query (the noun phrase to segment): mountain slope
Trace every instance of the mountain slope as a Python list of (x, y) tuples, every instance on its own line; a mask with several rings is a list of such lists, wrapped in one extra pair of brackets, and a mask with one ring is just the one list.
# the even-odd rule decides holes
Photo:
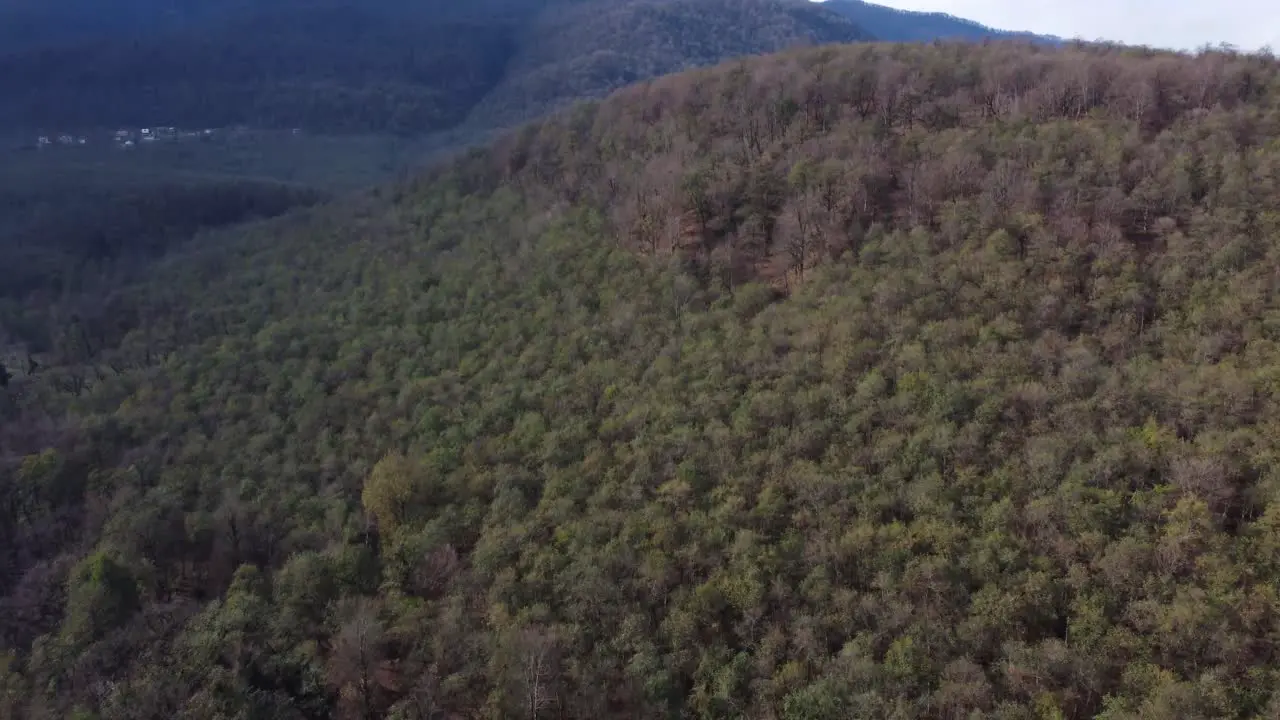
[(114, 40), (141, 41), (171, 32), (213, 27), (258, 13), (305, 19), (312, 13), (327, 13), (337, 10), (359, 8), (373, 16), (394, 16), (414, 23), (428, 17), (443, 23), (481, 19), (517, 23), (544, 4), (546, 0), (477, 0), (465, 4), (455, 3), (420, 2), (413, 0), (367, 0), (361, 3), (339, 0), (124, 0), (105, 4), (96, 0), (62, 0), (52, 3), (41, 0), (0, 0), (0, 54), (73, 47), (80, 44)]
[(393, 132), (416, 135), (457, 126), (483, 97), (484, 104), (467, 126), (528, 118), (581, 97), (596, 97), (629, 82), (741, 55), (775, 51), (799, 43), (853, 41), (867, 36), (838, 14), (799, 0), (627, 0), (623, 3), (594, 0), (493, 1), (476, 5), (438, 8), (399, 0), (358, 3), (342, 0), (313, 3), (280, 0), (262, 5), (192, 3), (168, 10), (171, 20), (141, 23), (77, 43), (0, 54), (0, 124), (24, 128), (70, 128), (134, 125), (301, 127), (324, 132)]
[(739, 56), (772, 53), (792, 46), (853, 42), (872, 38), (858, 26), (820, 6), (786, 0), (652, 0), (616, 4), (607, 9), (599, 3), (572, 4), (543, 14), (526, 33), (502, 81), (472, 110), (467, 124), (498, 128), (540, 116), (575, 99), (598, 97), (623, 85)]
[[(160, 273), (110, 298), (120, 325), (106, 332), (65, 316), (57, 349), (6, 367), (0, 434), (0, 713), (8, 717), (442, 717), (723, 718), (966, 717), (1162, 718), (1271, 717), (1280, 705), (1280, 598), (1277, 380), (1280, 376), (1280, 206), (1280, 68), (1273, 59), (1210, 52), (1197, 58), (1113, 49), (863, 45), (790, 52), (649, 82), (534, 126), (417, 181), (241, 230), (167, 259)], [(84, 335), (113, 340), (86, 353)]]
[(143, 38), (115, 39), (0, 57), (0, 96), (6, 99), (0, 118), (6, 125), (31, 128), (71, 128), (166, 125), (194, 128), (246, 125), (274, 128), (304, 127), (331, 132), (422, 132), (449, 127), (500, 78), (511, 49), (506, 26), (440, 21), (430, 14), (382, 13), (366, 7), (337, 5), (296, 11), (289, 9), (262, 9)]
[(16, 302), (31, 299), (34, 306), (45, 305), (49, 293), (65, 297), (82, 292), (84, 285), (98, 286), (121, 270), (139, 268), (162, 254), (172, 245), (188, 240), (202, 229), (278, 215), (295, 206), (314, 204), (326, 195), (310, 188), (233, 176), (181, 176), (174, 173), (123, 172), (85, 166), (60, 167), (55, 163), (32, 162), (20, 167), (6, 167), (0, 179), (0, 299)]
[(0, 40), (0, 126), (39, 129), (134, 125), (304, 127), (321, 133), (392, 132), (412, 135), (458, 129), (474, 134), (533, 118), (578, 99), (599, 97), (622, 85), (739, 56), (773, 52), (797, 45), (841, 43), (870, 39), (903, 40), (1036, 36), (1000, 32), (949, 16), (902, 12), (853, 0), (817, 4), (796, 0), (505, 0), (439, 6), (399, 0), (274, 0), (268, 3), (185, 0), (176, 3), (132, 2), (116, 7), (34, 3), (12, 0), (0, 5), (0, 24), (16, 36)]
[(1052, 44), (1062, 43), (1060, 38), (1038, 35), (1032, 33), (993, 29), (975, 22), (947, 14), (900, 10), (860, 0), (825, 0), (823, 6), (844, 16), (878, 39), (885, 41), (903, 42), (943, 40), (1017, 39)]

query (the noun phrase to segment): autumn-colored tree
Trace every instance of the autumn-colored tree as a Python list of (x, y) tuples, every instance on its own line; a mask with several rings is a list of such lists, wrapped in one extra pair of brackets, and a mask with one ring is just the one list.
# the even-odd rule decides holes
[(386, 693), (396, 682), (390, 669), (385, 665), (384, 630), (376, 602), (364, 598), (349, 603), (338, 615), (342, 619), (341, 625), (333, 638), (327, 665), (327, 678), (339, 695), (344, 716), (361, 720), (376, 720), (387, 704)]
[(400, 454), (390, 454), (378, 461), (365, 482), (361, 497), (365, 509), (385, 534), (394, 534), (401, 525), (411, 518), (427, 490), (421, 465)]

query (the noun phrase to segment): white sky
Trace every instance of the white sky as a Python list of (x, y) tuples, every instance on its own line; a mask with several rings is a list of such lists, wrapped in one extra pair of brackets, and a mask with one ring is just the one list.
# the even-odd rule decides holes
[(1072, 39), (1078, 36), (1086, 40), (1102, 39), (1165, 48), (1192, 50), (1204, 44), (1230, 43), (1243, 50), (1253, 51), (1267, 44), (1280, 53), (1280, 0), (870, 0), (879, 4), (910, 10), (944, 12), (1000, 29), (1029, 31)]

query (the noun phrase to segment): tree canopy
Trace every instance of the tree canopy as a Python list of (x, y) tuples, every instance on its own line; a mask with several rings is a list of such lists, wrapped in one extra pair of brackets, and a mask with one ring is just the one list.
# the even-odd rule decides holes
[(1280, 68), (1272, 57), (1217, 51), (1186, 56), (1122, 49), (995, 44), (819, 47), (664, 78), (573, 109), (405, 183), (200, 237), (111, 294), (110, 333), (91, 316), (48, 315), (58, 344), (32, 353), (0, 396), (0, 713), (23, 718), (760, 718), (1265, 718), (1280, 712), (1280, 484), (1280, 404), (1280, 245)]

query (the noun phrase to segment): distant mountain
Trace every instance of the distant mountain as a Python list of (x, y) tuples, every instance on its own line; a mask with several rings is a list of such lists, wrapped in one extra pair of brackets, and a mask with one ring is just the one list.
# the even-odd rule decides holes
[(1059, 44), (1064, 41), (1060, 38), (1030, 33), (994, 29), (973, 21), (938, 12), (922, 12), (901, 10), (859, 0), (827, 0), (821, 4), (853, 21), (879, 40), (888, 41), (930, 41), (938, 39), (974, 40), (993, 39), (1021, 39), (1052, 44)]
[(300, 10), (286, 5), (217, 15), (202, 23), (173, 21), (161, 32), (140, 38), (129, 34), (66, 46), (48, 47), (0, 56), (0, 124), (30, 128), (163, 124), (192, 127), (243, 125), (280, 128), (309, 127), (334, 132), (424, 132), (451, 126), (500, 79), (513, 48), (508, 28), (501, 24), (442, 20), (422, 11), (384, 12), (385, 7), (364, 7), (349, 3), (327, 3)]
[(458, 124), (482, 100), (485, 122), (517, 121), (581, 97), (595, 97), (634, 81), (738, 56), (776, 51), (798, 44), (849, 42), (870, 37), (845, 16), (801, 0), (486, 0), (471, 4), (441, 5), (389, 0), (358, 3), (351, 0), (281, 0), (264, 4), (184, 0), (171, 4), (129, 2), (112, 14), (96, 6), (53, 8), (14, 0), (0, 7), (0, 25), (28, 37), (8, 37), (0, 61), (0, 123), (27, 128), (129, 124), (299, 126), (331, 132), (432, 133)]
[(593, 2), (565, 3), (542, 12), (524, 34), (505, 76), (468, 116), (469, 123), (490, 128), (530, 119), (577, 98), (597, 97), (627, 84), (746, 55), (768, 54), (793, 46), (865, 41), (874, 38), (854, 22), (818, 4), (788, 0), (663, 0), (608, 3)]
[[(451, 6), (403, 0), (371, 0), (361, 3), (344, 0), (121, 0), (114, 2), (95, 0), (0, 0), (0, 54), (66, 47), (89, 42), (113, 40), (153, 40), (167, 32), (199, 28), (207, 30), (222, 23), (262, 13), (281, 13), (302, 19), (309, 15), (344, 7), (360, 7), (372, 13), (391, 14), (401, 19), (412, 17), (435, 17), (452, 20), (456, 15)], [(504, 12), (521, 0), (479, 0), (466, 4), (470, 13), (501, 3)]]
[(0, 127), (40, 129), (134, 125), (302, 127), (321, 132), (423, 134), (463, 128), (470, 132), (522, 122), (578, 99), (600, 97), (622, 85), (732, 58), (773, 52), (794, 46), (867, 40), (917, 40), (998, 35), (997, 31), (947, 16), (902, 12), (849, 0), (818, 4), (800, 0), (480, 0), (470, 3), (417, 2), (413, 0), (164, 0), (134, 0), (112, 4), (75, 0), (54, 4), (29, 0), (0, 0)]

